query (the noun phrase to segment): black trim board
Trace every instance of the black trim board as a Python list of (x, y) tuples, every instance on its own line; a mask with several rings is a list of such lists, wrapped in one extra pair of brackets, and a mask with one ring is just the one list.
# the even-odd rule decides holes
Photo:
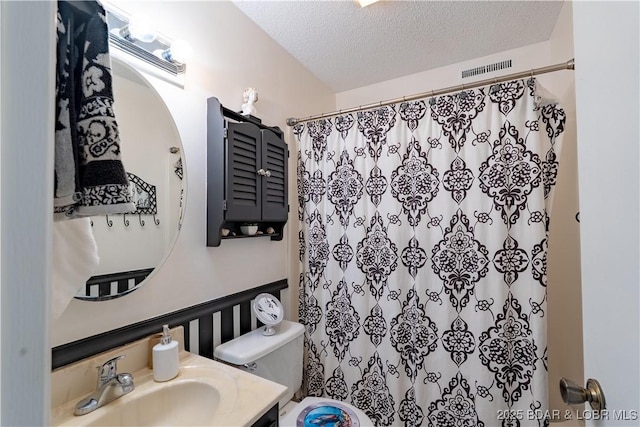
[(216, 313), (251, 300), (261, 293), (275, 293), (288, 287), (287, 278), (193, 306), (109, 331), (52, 348), (52, 370), (63, 366), (146, 337), (161, 331), (163, 323), (172, 327), (185, 324), (193, 320)]
[[(136, 289), (140, 283), (148, 277), (156, 268), (148, 268), (93, 276), (88, 279), (84, 288), (85, 295), (75, 295), (76, 299), (91, 301), (105, 301), (122, 296)], [(99, 285), (99, 295), (91, 297), (91, 288), (96, 285)], [(116, 295), (111, 293), (111, 282), (118, 282), (117, 291)], [(129, 289), (129, 279), (134, 279), (135, 286)]]

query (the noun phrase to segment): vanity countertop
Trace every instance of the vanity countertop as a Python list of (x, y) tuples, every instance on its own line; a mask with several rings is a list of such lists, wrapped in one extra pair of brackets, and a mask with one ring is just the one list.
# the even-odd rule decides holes
[[(144, 411), (144, 419), (149, 419), (148, 413), (160, 412), (171, 406), (190, 405), (195, 408), (206, 407), (213, 415), (203, 423), (213, 426), (250, 426), (279, 401), (286, 391), (286, 387), (222, 363), (181, 350), (180, 355), (180, 371), (177, 377), (169, 381), (160, 383), (153, 381), (153, 371), (148, 367), (144, 367), (132, 373), (134, 378), (135, 390), (86, 415), (74, 416), (73, 411), (78, 399), (74, 398), (52, 408), (51, 418), (53, 426), (108, 425), (115, 423), (127, 423), (126, 419), (112, 416), (109, 411), (115, 414), (127, 414), (129, 420), (138, 418), (130, 413), (132, 407), (136, 411)], [(165, 418), (157, 420), (164, 425), (191, 425), (190, 416), (183, 413), (173, 420)], [(220, 392), (209, 401), (200, 391), (208, 384)], [(192, 419), (194, 425), (203, 425), (201, 412), (197, 421)], [(150, 425), (155, 425), (155, 420), (138, 422)], [(211, 408), (218, 401), (218, 408), (214, 413)], [(187, 412), (196, 413), (201, 411), (195, 409)], [(168, 390), (173, 387), (173, 394)]]

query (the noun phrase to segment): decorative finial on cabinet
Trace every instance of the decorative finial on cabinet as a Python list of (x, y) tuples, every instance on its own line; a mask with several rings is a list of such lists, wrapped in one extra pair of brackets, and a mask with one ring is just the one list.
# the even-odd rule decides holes
[(254, 105), (258, 100), (258, 93), (256, 89), (251, 87), (249, 87), (244, 90), (243, 95), (243, 100), (244, 102), (241, 107), (242, 115), (249, 116), (256, 114), (256, 109)]

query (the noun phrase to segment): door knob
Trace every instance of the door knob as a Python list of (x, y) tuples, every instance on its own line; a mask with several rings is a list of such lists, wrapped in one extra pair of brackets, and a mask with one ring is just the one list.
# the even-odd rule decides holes
[(592, 409), (596, 411), (600, 411), (606, 409), (606, 402), (604, 394), (600, 385), (596, 379), (588, 379), (585, 388), (572, 381), (565, 378), (561, 378), (560, 383), (560, 390), (562, 399), (565, 404), (581, 404), (588, 401)]

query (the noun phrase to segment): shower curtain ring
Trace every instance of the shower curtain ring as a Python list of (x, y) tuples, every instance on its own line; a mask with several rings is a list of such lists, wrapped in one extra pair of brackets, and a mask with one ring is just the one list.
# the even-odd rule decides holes
[(435, 99), (434, 98), (434, 90), (432, 90), (430, 96), (429, 103), (432, 108), (436, 103)]
[(530, 71), (530, 78), (533, 78), (534, 76), (534, 71), (533, 67)]
[(490, 88), (490, 93), (494, 94), (495, 93), (499, 90), (498, 86), (497, 77), (494, 77), (494, 81), (492, 86)]

